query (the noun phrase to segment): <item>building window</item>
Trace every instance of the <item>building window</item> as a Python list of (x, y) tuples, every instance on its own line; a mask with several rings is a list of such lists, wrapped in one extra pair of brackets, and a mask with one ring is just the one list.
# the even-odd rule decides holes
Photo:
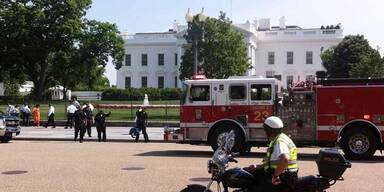
[(292, 52), (287, 52), (287, 64), (293, 64), (294, 60), (294, 53)]
[(290, 75), (286, 77), (287, 87), (287, 88), (292, 86), (293, 82), (293, 76)]
[(268, 52), (268, 64), (275, 64), (275, 53), (273, 52)]
[(159, 66), (163, 66), (164, 64), (164, 54), (158, 54), (158, 64)]
[(229, 89), (229, 95), (231, 100), (245, 100), (246, 98), (246, 86), (242, 85), (231, 85)]
[(143, 88), (147, 88), (147, 78), (148, 77), (144, 76), (142, 77), (141, 78), (141, 87)]
[(275, 71), (266, 71), (266, 77), (269, 78), (274, 78), (275, 74)]
[(131, 66), (131, 56), (132, 55), (129, 54), (125, 55), (125, 66)]
[(126, 90), (127, 88), (131, 88), (131, 77), (125, 77), (125, 86)]
[(174, 78), (174, 87), (177, 88), (178, 88), (178, 77), (176, 75)]
[(251, 100), (257, 100), (255, 101), (266, 100), (271, 100), (272, 98), (272, 86), (269, 84), (252, 84), (251, 87)]
[(158, 79), (158, 88), (164, 88), (164, 76), (159, 76)]
[(148, 64), (148, 55), (147, 54), (143, 54), (141, 55), (142, 61), (142, 66), (147, 66)]
[(178, 54), (176, 52), (174, 56), (174, 61), (176, 67), (178, 64)]
[(313, 52), (311, 51), (307, 51), (306, 54), (306, 64), (313, 64)]

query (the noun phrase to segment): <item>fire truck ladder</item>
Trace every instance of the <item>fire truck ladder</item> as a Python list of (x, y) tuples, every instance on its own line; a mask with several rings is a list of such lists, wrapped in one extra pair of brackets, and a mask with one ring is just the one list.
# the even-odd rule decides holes
[(324, 78), (326, 79), (319, 79), (317, 82), (318, 85), (328, 86), (341, 85), (384, 85), (384, 78), (334, 78), (330, 79)]

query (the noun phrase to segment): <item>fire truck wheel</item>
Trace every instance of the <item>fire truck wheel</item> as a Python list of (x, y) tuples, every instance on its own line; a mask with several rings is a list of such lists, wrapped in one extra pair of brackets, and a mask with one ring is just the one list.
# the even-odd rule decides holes
[(349, 130), (344, 134), (342, 136), (340, 141), (340, 145), (346, 156), (351, 159), (367, 159), (372, 158), (376, 150), (377, 144), (377, 139), (371, 130), (370, 130), (366, 128), (358, 128), (354, 127)]
[(217, 149), (218, 145), (217, 146), (217, 141), (220, 135), (226, 132), (230, 132), (231, 130), (235, 130), (235, 144), (232, 150), (234, 152), (239, 152), (243, 153), (245, 150), (244, 145), (245, 147), (244, 137), (240, 129), (227, 124), (222, 124), (221, 126), (215, 129), (212, 135), (210, 138), (209, 142), (211, 146), (214, 151)]

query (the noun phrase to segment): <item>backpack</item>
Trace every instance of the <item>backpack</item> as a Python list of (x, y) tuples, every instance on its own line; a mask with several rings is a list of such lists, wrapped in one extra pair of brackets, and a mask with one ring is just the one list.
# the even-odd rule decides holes
[(137, 137), (140, 133), (140, 129), (136, 127), (132, 127), (129, 132), (129, 136), (130, 134), (132, 138), (133, 138)]

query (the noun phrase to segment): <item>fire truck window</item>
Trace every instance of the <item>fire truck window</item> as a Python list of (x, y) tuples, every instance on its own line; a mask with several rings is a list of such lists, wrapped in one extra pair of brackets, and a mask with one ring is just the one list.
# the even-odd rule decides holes
[(230, 99), (233, 100), (244, 100), (246, 97), (246, 87), (242, 85), (238, 85), (234, 86), (230, 86), (229, 93), (230, 91)]
[(208, 85), (200, 85), (196, 86), (196, 85), (191, 87), (191, 97), (192, 101), (209, 101), (210, 99), (210, 86)]
[(271, 100), (272, 98), (272, 89), (270, 84), (254, 84), (252, 85), (251, 86), (251, 100)]

